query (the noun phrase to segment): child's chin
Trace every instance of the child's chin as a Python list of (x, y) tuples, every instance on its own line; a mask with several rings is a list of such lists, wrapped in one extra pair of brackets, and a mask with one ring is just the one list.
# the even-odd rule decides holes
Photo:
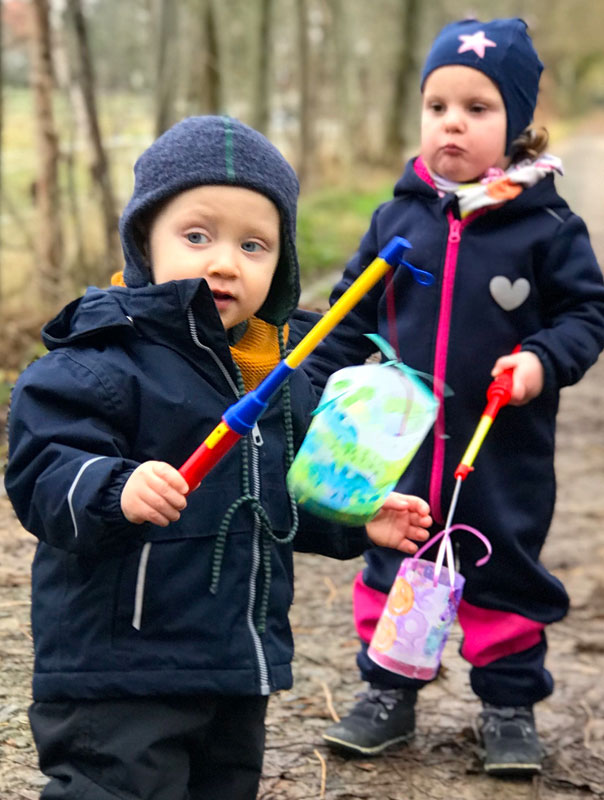
[(232, 309), (228, 308), (221, 308), (217, 302), (217, 309), (221, 320), (225, 329), (228, 330), (238, 324), (240, 321), (237, 315), (234, 314)]
[(238, 319), (240, 317), (234, 317), (230, 315), (221, 315), (221, 320), (225, 329), (225, 330), (229, 330), (235, 327), (239, 324), (245, 320)]
[(443, 168), (443, 171), (439, 173), (444, 179), (457, 183), (467, 183), (474, 180), (475, 176), (468, 171), (461, 168), (458, 169), (454, 168)]

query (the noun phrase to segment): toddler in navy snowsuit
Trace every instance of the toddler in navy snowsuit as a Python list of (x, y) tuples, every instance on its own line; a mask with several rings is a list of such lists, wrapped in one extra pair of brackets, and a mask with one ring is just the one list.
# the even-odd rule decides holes
[[(489, 381), (506, 369), (513, 369), (512, 405), (499, 415), (477, 458), (476, 470), (464, 484), (454, 520), (479, 528), (490, 540), (494, 551), (488, 564), (477, 569), (481, 543), (461, 532), (455, 544), (466, 587), (458, 614), (464, 636), (461, 653), (471, 663), (470, 684), (484, 704), (480, 722), (486, 752), (485, 769), (492, 774), (528, 774), (541, 769), (541, 753), (531, 706), (552, 692), (552, 679), (545, 667), (546, 627), (567, 613), (568, 597), (560, 582), (538, 560), (552, 517), (555, 497), (554, 434), (560, 389), (579, 380), (604, 347), (604, 285), (583, 221), (572, 212), (554, 187), (554, 173), (561, 173), (560, 160), (545, 154), (546, 134), (531, 127), (542, 65), (521, 19), (504, 19), (483, 23), (472, 19), (453, 23), (442, 29), (429, 52), (422, 74), (421, 146), (419, 156), (410, 160), (390, 199), (375, 211), (368, 230), (330, 298), (333, 304), (392, 236), (404, 236), (413, 244), (407, 260), (435, 276), (433, 287), (417, 285), (405, 268), (395, 269), (392, 281), (377, 285), (313, 354), (306, 365), (319, 389), (335, 369), (364, 362), (374, 347), (363, 334), (377, 332), (395, 346), (406, 365), (434, 376), (434, 391), (441, 404), (435, 427), (405, 473), (398, 488), (427, 497), (441, 530), (454, 487), (453, 475), (481, 415)], [(415, 696), (422, 683), (384, 670), (367, 657), (367, 648), (401, 559), (396, 554), (377, 549), (365, 553), (366, 566), (353, 587), (355, 620), (362, 645), (357, 662), (371, 690), (347, 717), (324, 733), (328, 744), (352, 753), (373, 755), (413, 734)], [(454, 394), (443, 398), (445, 384)]]
[(298, 182), (292, 168), (265, 137), (234, 119), (196, 116), (179, 122), (149, 147), (136, 162), (134, 192), (120, 222), (126, 260), (122, 284), (106, 290), (92, 288), (45, 327), (42, 337), (50, 352), (23, 372), (12, 395), (6, 489), (22, 524), (39, 538), (32, 574), (32, 617), (35, 652), (31, 721), (42, 771), (51, 778), (41, 795), (46, 800), (135, 798), (143, 800), (250, 800), (257, 795), (264, 747), (264, 720), (269, 693), (291, 687), (292, 636), (287, 616), (293, 595), (293, 547), (345, 559), (360, 554), (371, 542), (415, 552), (407, 537), (425, 539), (431, 521), (425, 501), (393, 494), (367, 528), (344, 529), (300, 515), (286, 488), (285, 475), (315, 407), (315, 392), (302, 370), (296, 370), (251, 432), (218, 463), (198, 488), (188, 486), (178, 469), (240, 395), (256, 386), (308, 331), (317, 316), (296, 310), (300, 287), (295, 235)]

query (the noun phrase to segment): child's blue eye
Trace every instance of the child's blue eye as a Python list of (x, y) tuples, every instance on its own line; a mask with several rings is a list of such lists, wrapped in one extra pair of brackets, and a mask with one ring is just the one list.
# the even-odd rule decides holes
[(260, 244), (256, 242), (251, 241), (243, 242), (241, 246), (244, 251), (249, 252), (257, 252), (262, 249)]
[(188, 241), (193, 244), (199, 244), (206, 243), (208, 240), (207, 236), (200, 232), (194, 231), (186, 234)]

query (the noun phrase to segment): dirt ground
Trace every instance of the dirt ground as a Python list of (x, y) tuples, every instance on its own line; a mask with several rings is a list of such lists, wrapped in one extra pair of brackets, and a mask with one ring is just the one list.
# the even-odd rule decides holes
[[(547, 752), (543, 775), (530, 781), (496, 780), (483, 776), (473, 722), (479, 706), (469, 687), (466, 664), (457, 654), (461, 633), (456, 626), (444, 653), (442, 676), (420, 694), (417, 736), (410, 744), (374, 760), (350, 760), (331, 754), (321, 741), (321, 733), (336, 714), (342, 715), (352, 703), (354, 693), (362, 689), (354, 662), (357, 645), (351, 617), (351, 580), (363, 561), (337, 562), (314, 556), (297, 556), (296, 598), (292, 615), (296, 640), (295, 687), (270, 699), (264, 775), (259, 796), (263, 800), (484, 800), (577, 800), (604, 796), (604, 463), (603, 356), (578, 386), (564, 390), (559, 420), (557, 462), (559, 496), (554, 523), (542, 558), (549, 569), (563, 581), (571, 597), (571, 614), (549, 631), (550, 652), (548, 665), (556, 681), (555, 694), (537, 707), (537, 721)], [(39, 773), (27, 721), (30, 692), (32, 645), (29, 627), (29, 568), (36, 542), (18, 525), (0, 485), (0, 800), (36, 800), (45, 781)], [(604, 263), (604, 196), (599, 165), (604, 164), (604, 138), (588, 132), (562, 149), (568, 173), (561, 191), (588, 222), (596, 250)]]

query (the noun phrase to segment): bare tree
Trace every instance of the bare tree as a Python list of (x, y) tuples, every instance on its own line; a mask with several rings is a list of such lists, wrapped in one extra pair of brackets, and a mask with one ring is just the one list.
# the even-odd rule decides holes
[(411, 81), (415, 81), (414, 58), (414, 47), (419, 35), (420, 9), (419, 0), (400, 0), (400, 13), (399, 20), (400, 28), (399, 45), (394, 86), (394, 90), (386, 125), (384, 148), (385, 162), (399, 164), (406, 144), (406, 139), (404, 131), (404, 121), (410, 93)]
[(208, 95), (208, 113), (220, 113), (222, 104), (222, 86), (220, 64), (219, 41), (218, 37), (216, 13), (212, 0), (205, 0), (205, 16), (206, 40), (205, 63), (205, 79)]
[(61, 266), (63, 251), (58, 179), (59, 148), (52, 107), (53, 77), (51, 54), (51, 37), (48, 0), (32, 0), (31, 81), (34, 99), (38, 158), (37, 176), (34, 188), (35, 201), (38, 214), (37, 255), (36, 275), (38, 276), (40, 301), (47, 307), (53, 307), (59, 302), (61, 291)]
[(220, 113), (222, 109), (222, 98), (223, 92), (220, 65), (220, 53), (216, 15), (212, 0), (190, 0), (189, 11), (192, 17), (190, 42), (189, 65), (188, 69), (189, 77), (186, 101), (191, 113)]
[(313, 139), (311, 121), (311, 64), (309, 32), (309, 17), (308, 0), (297, 0), (298, 32), (299, 86), (300, 101), (299, 106), (299, 151), (297, 171), (301, 185), (308, 179), (310, 170), (309, 166), (312, 155), (312, 149)]
[(268, 130), (270, 113), (270, 58), (272, 47), (272, 24), (273, 0), (260, 0), (258, 48), (259, 47), (256, 77), (253, 116), (253, 124), (256, 129), (266, 134)]
[(178, 3), (172, 3), (167, 0), (157, 0), (156, 29), (156, 51), (157, 55), (156, 66), (155, 130), (156, 137), (164, 132), (173, 122), (173, 103), (175, 91), (175, 72), (177, 51), (175, 45), (177, 39), (178, 21)]
[(103, 216), (107, 265), (112, 271), (119, 268), (121, 261), (121, 250), (118, 232), (118, 221), (109, 165), (103, 144), (99, 124), (96, 100), (95, 80), (86, 24), (80, 0), (68, 0), (67, 6), (69, 18), (74, 32), (78, 66), (76, 72), (77, 83), (83, 99), (83, 109), (91, 151), (90, 169), (93, 181), (100, 193)]

